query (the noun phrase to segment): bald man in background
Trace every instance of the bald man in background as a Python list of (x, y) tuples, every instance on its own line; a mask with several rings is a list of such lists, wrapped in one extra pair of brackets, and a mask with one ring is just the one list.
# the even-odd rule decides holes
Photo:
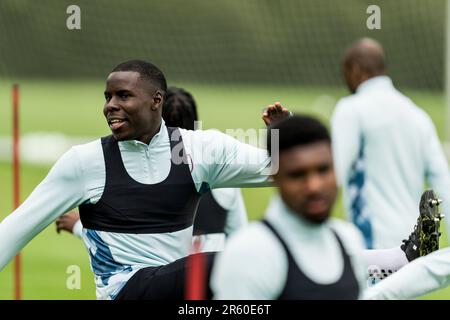
[(344, 204), (350, 219), (363, 233), (367, 247), (380, 249), (392, 247), (406, 237), (416, 221), (416, 209), (426, 181), (443, 201), (443, 213), (450, 212), (450, 178), (447, 162), (434, 126), (429, 116), (412, 101), (394, 87), (392, 81), (386, 74), (385, 54), (381, 45), (373, 39), (363, 38), (354, 43), (345, 53), (342, 63), (342, 70), (347, 85), (352, 95), (342, 99), (337, 103), (332, 119), (333, 156), (339, 183), (343, 188)]

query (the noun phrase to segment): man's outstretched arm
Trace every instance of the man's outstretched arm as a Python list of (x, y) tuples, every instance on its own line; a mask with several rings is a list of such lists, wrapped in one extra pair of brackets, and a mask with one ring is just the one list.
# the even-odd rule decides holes
[(20, 207), (0, 222), (0, 270), (2, 270), (8, 263), (26, 244), (59, 216), (65, 212), (77, 206), (83, 202), (84, 190), (84, 183), (78, 157), (72, 148), (58, 160), (47, 176), (35, 189)]
[[(203, 153), (209, 161), (209, 165), (202, 164), (205, 168), (206, 175), (202, 177), (209, 185), (212, 188), (236, 187), (237, 188), (244, 187), (271, 186), (271, 177), (277, 170), (277, 156), (278, 154), (277, 143), (273, 143), (272, 150), (272, 160), (265, 146), (261, 149), (243, 142), (247, 139), (257, 138), (260, 134), (259, 130), (252, 131), (254, 135), (250, 134), (246, 131), (239, 129), (234, 132), (237, 136), (233, 137), (217, 132), (209, 132), (204, 136), (203, 147)], [(286, 108), (281, 106), (277, 101), (274, 105), (269, 105), (263, 110), (262, 118), (267, 127), (290, 116), (291, 112)], [(278, 139), (275, 132), (275, 139)]]

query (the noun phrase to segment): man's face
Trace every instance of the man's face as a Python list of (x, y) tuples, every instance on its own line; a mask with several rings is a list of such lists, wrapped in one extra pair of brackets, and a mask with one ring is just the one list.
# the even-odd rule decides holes
[(118, 72), (112, 72), (108, 77), (106, 82), (105, 97), (106, 100), (103, 111), (109, 126), (114, 136), (117, 140), (138, 140), (148, 144), (157, 126), (159, 126), (161, 117), (162, 93), (154, 88), (147, 80), (141, 80), (139, 72), (129, 71), (120, 71)]
[(322, 223), (329, 217), (337, 194), (337, 188), (333, 166), (331, 147), (329, 142), (324, 141), (302, 146), (298, 146), (281, 152), (279, 158), (279, 171), (274, 177), (274, 181), (278, 188), (281, 197), (287, 206), (296, 213), (310, 221), (316, 223)]

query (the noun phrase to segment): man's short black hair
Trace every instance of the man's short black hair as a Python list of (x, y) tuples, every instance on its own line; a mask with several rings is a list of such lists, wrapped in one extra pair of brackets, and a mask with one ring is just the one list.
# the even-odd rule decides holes
[(162, 116), (167, 126), (174, 127), (178, 127), (190, 130), (194, 130), (194, 121), (198, 120), (197, 112), (196, 103), (192, 95), (188, 92), (181, 88), (171, 87), (167, 90), (162, 112)]
[(142, 79), (150, 81), (154, 85), (159, 89), (166, 92), (167, 88), (167, 83), (164, 75), (162, 71), (158, 67), (151, 63), (141, 60), (132, 60), (121, 63), (114, 68), (111, 72), (127, 71), (131, 71), (138, 72)]
[[(279, 141), (279, 153), (292, 147), (306, 145), (322, 141), (331, 142), (329, 131), (318, 119), (305, 115), (294, 115), (275, 123), (268, 128), (271, 129), (278, 129)], [(268, 130), (267, 145), (269, 154), (271, 154), (271, 150), (272, 144), (270, 130)]]

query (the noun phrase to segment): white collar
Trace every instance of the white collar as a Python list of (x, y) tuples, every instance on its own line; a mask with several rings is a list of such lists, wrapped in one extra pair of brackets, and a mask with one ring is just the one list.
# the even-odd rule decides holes
[(271, 222), (281, 227), (288, 232), (292, 232), (301, 237), (305, 236), (309, 238), (312, 234), (316, 235), (322, 233), (322, 231), (328, 229), (328, 223), (317, 224), (309, 221), (302, 217), (297, 213), (291, 210), (282, 200), (278, 194), (277, 196), (273, 197), (266, 212), (266, 218)]
[(143, 147), (147, 148), (154, 147), (161, 143), (163, 140), (164, 142), (164, 137), (168, 135), (167, 130), (164, 119), (161, 119), (161, 123), (159, 131), (153, 136), (148, 145), (138, 140), (131, 140), (119, 141), (119, 143), (123, 148), (128, 149), (136, 149), (136, 147)]
[(359, 93), (364, 92), (373, 88), (383, 86), (393, 86), (392, 80), (388, 76), (384, 75), (380, 76), (377, 76), (369, 79), (365, 81), (359, 85), (355, 93)]

